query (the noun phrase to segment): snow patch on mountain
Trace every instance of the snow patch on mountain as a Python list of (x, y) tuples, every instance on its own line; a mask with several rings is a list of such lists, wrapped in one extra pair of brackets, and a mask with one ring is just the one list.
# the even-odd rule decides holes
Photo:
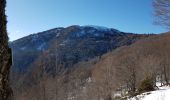
[(82, 31), (76, 33), (76, 37), (81, 37), (87, 34), (86, 33), (84, 30), (80, 30)]
[(91, 27), (97, 29), (95, 30), (105, 31), (109, 31), (110, 29), (106, 27), (102, 26), (90, 25), (86, 25), (81, 27)]
[(61, 33), (59, 33), (55, 36), (58, 37), (59, 37)]
[(19, 49), (24, 50), (26, 49), (26, 47), (22, 47)]
[(34, 34), (33, 36), (32, 34), (32, 42), (35, 42), (38, 38), (38, 34)]
[(40, 50), (41, 51), (45, 49), (45, 47), (46, 43), (42, 43), (42, 44), (38, 46), (37, 50)]

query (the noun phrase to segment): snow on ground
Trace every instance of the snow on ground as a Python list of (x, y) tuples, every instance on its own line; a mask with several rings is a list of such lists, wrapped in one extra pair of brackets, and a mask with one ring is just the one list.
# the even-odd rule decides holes
[(145, 93), (142, 94), (132, 98), (128, 99), (129, 100), (170, 100), (170, 87), (166, 86), (160, 87), (159, 85), (158, 87), (159, 89), (158, 90)]

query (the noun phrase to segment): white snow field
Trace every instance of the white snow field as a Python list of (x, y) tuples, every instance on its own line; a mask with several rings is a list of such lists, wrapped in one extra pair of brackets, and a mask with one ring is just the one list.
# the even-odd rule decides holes
[(162, 86), (161, 88), (159, 84), (157, 85), (159, 89), (157, 90), (145, 93), (142, 94), (132, 98), (128, 99), (129, 100), (170, 100), (170, 87), (168, 86)]

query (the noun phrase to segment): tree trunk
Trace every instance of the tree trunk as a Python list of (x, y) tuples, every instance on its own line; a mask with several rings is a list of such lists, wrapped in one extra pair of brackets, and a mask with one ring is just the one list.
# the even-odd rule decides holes
[(163, 66), (164, 78), (165, 84), (168, 85), (170, 83), (168, 83), (167, 70), (166, 65)]
[(12, 91), (9, 85), (9, 77), (10, 67), (12, 63), (11, 50), (8, 45), (8, 39), (6, 27), (7, 22), (5, 12), (6, 0), (0, 0), (0, 100), (11, 100), (12, 95)]

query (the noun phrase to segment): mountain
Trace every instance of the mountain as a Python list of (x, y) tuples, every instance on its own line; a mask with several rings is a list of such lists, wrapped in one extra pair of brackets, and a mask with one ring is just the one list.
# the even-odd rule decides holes
[[(11, 73), (11, 81), (16, 95), (21, 97), (20, 93), (23, 92), (23, 89), (28, 92), (30, 88), (41, 84), (42, 80), (44, 80), (58, 77), (58, 79), (62, 79), (62, 81), (67, 83), (68, 77), (73, 76), (69, 74), (75, 72), (78, 74), (79, 70), (83, 70), (81, 78), (84, 77), (84, 79), (89, 78), (88, 73), (91, 69), (90, 65), (93, 63), (97, 62), (95, 59), (101, 58), (102, 55), (112, 51), (117, 48), (123, 46), (127, 46), (141, 39), (144, 39), (153, 35), (137, 34), (122, 32), (118, 30), (112, 28), (108, 28), (99, 26), (91, 26), (93, 25), (85, 26), (81, 26), (75, 25), (64, 28), (57, 28), (24, 37), (18, 40), (12, 42), (10, 45), (13, 51), (13, 62), (14, 62)], [(18, 80), (18, 82), (14, 84), (14, 80)], [(83, 69), (78, 67), (85, 66)], [(19, 100), (22, 98), (15, 97)], [(90, 64), (83, 62), (90, 62)]]
[[(69, 59), (73, 60), (76, 59), (83, 60), (87, 60), (93, 58), (97, 56), (100, 56), (105, 53), (111, 50), (124, 45), (128, 45), (132, 43), (141, 38), (147, 37), (149, 35), (140, 35), (129, 33), (127, 33), (121, 32), (115, 29), (102, 27), (98, 26), (80, 26), (74, 25), (76, 26), (72, 26), (65, 28), (57, 28), (42, 32), (35, 34), (33, 34), (15, 41), (14, 41), (10, 44), (13, 51), (14, 61), (14, 69), (20, 72), (24, 72), (27, 71), (27, 67), (28, 67), (44, 52), (54, 52), (63, 52), (58, 54), (63, 55), (64, 58), (59, 58), (62, 59)], [(72, 63), (76, 63), (76, 61), (72, 61)], [(68, 65), (67, 63), (66, 68)]]
[(13, 59), (14, 57), (13, 62), (15, 64), (13, 64), (15, 68), (14, 69), (18, 71), (16, 72), (20, 72), (24, 73), (27, 69), (28, 65), (29, 67), (30, 65), (44, 50), (48, 49), (49, 45), (49, 42), (63, 29), (65, 28), (57, 28), (55, 29), (54, 29), (42, 32), (35, 34), (30, 35), (17, 40), (10, 43), (11, 49), (12, 47), (13, 55)]

